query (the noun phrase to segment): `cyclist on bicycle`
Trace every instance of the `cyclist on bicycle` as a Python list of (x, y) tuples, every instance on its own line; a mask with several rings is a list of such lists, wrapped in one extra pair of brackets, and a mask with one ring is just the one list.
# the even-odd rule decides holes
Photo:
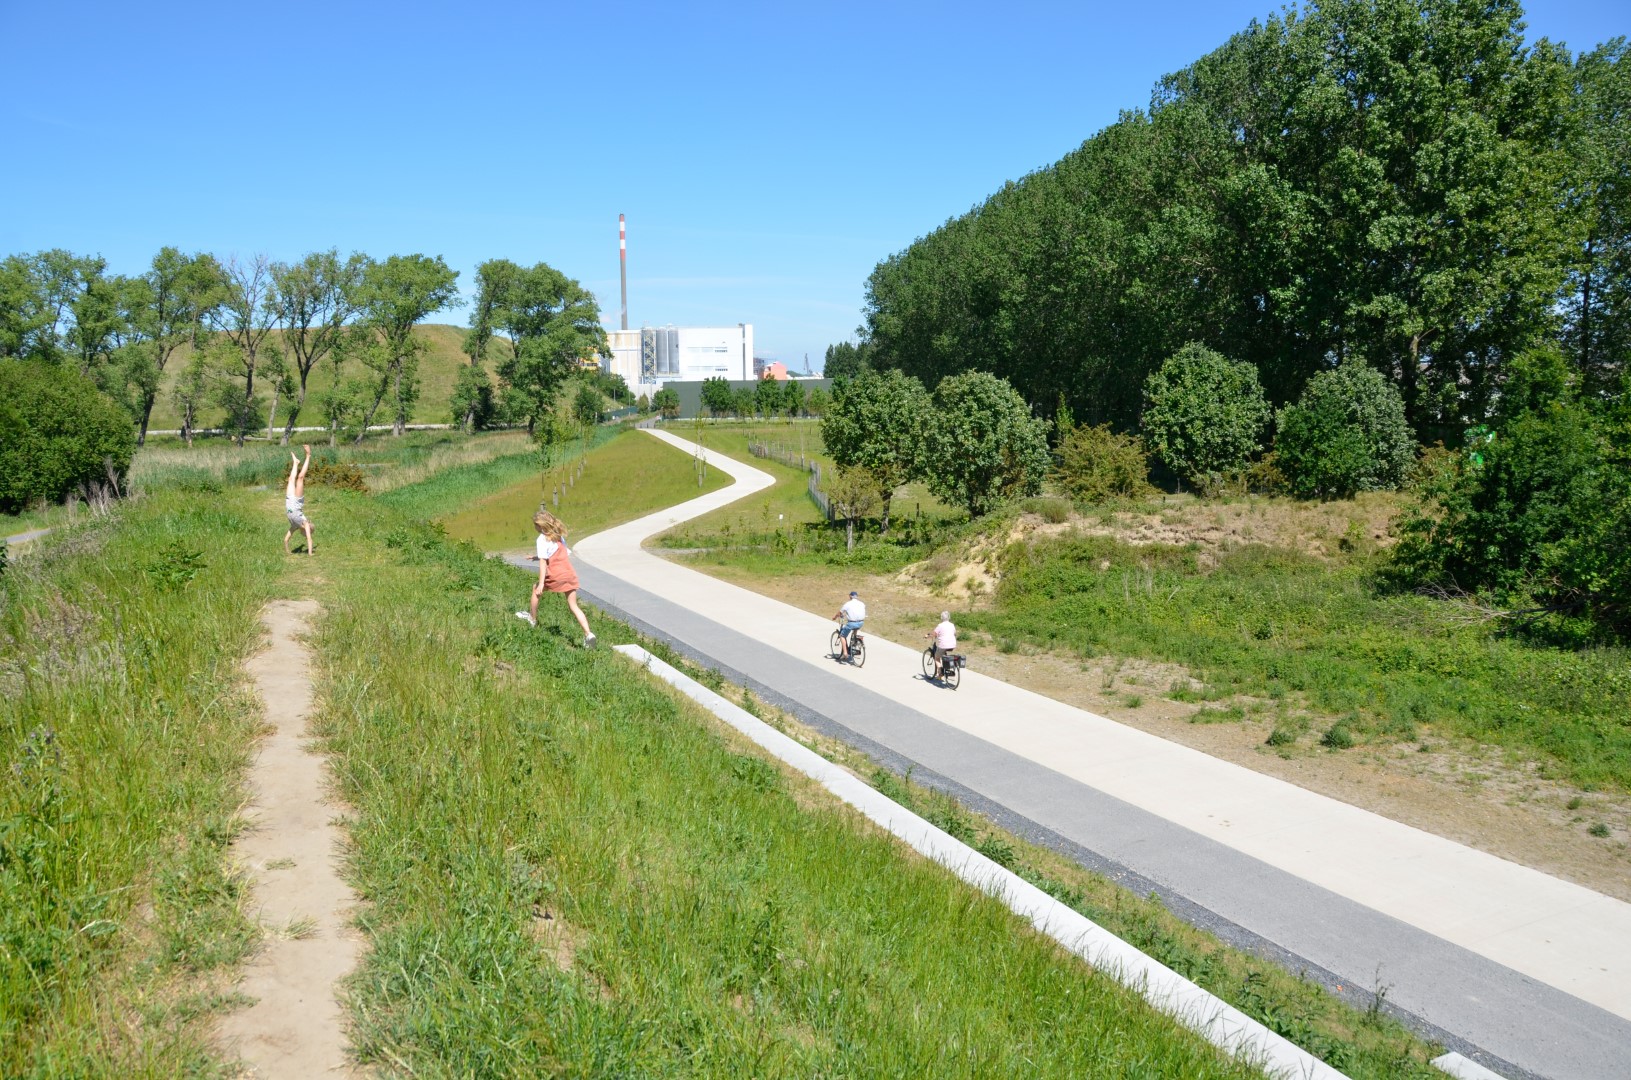
[(850, 657), (850, 635), (861, 628), (866, 617), (866, 606), (859, 598), (857, 592), (851, 590), (848, 600), (834, 616), (834, 620), (841, 620), (842, 624), (839, 629), (841, 654), (840, 661), (847, 661)]
[(943, 671), (946, 656), (956, 649), (956, 628), (950, 619), (949, 612), (943, 611), (941, 615), (941, 622), (924, 636), (934, 639), (934, 658), (938, 666), (937, 670)]

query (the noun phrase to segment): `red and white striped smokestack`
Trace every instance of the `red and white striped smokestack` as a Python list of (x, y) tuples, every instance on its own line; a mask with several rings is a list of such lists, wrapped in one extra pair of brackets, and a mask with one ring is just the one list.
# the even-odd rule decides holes
[(619, 214), (619, 242), (620, 264), (621, 294), (621, 311), (620, 328), (626, 331), (628, 327), (627, 282), (626, 265), (626, 232), (625, 215)]

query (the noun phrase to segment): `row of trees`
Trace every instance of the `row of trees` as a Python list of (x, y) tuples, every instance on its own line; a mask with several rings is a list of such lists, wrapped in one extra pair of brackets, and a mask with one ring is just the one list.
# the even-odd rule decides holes
[(868, 280), (863, 344), (829, 349), (828, 375), (867, 365), (901, 370), (933, 385), (941, 376), (977, 368), (1005, 378), (1045, 414), (1062, 404), (1083, 420), (1140, 431), (1145, 380), (1189, 340), (1251, 363), (1273, 407), (1296, 400), (1312, 377), (1357, 357), (1395, 385), (1417, 438), (1452, 442), (1493, 414), (1512, 360), (1530, 348), (1555, 345), (1588, 395), (1613, 390), (1631, 352), (1631, 87), (1621, 38), (1577, 58), (1547, 41), (1527, 44), (1516, 0), (1319, 0), (1251, 27), (1196, 63), (1160, 82), (1147, 111), (1128, 113), (1056, 164), (1024, 178), (878, 265)]
[[(828, 406), (828, 394), (819, 387), (809, 387), (795, 380), (760, 379), (754, 387), (733, 389), (728, 379), (717, 377), (704, 380), (700, 392), (701, 404), (712, 417), (728, 416), (747, 417), (756, 415), (767, 418), (782, 416), (821, 416)], [(679, 405), (677, 393), (667, 390), (658, 392), (658, 398), (666, 393), (674, 395), (669, 400), (676, 415)]]
[(35, 360), (86, 376), (131, 414), (139, 443), (144, 441), (167, 369), (178, 354), (188, 357), (172, 391), (188, 440), (203, 410), (224, 411), (226, 427), (239, 437), (283, 417), (285, 442), (307, 407), (310, 376), (320, 363), (332, 364), (335, 376), (319, 410), (331, 428), (348, 419), (359, 428), (372, 424), (383, 408), (400, 434), (418, 397), (417, 359), (425, 346), (411, 332), (423, 318), (456, 302), (456, 274), (438, 257), (393, 255), (379, 262), (359, 253), (343, 259), (332, 249), (287, 264), (260, 256), (220, 260), (208, 253), (188, 255), (168, 246), (155, 255), (147, 272), (132, 276), (109, 274), (104, 259), (55, 250), (0, 259), (0, 359)]

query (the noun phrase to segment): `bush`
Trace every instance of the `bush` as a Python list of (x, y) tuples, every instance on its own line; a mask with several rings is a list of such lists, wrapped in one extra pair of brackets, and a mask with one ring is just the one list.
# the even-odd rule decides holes
[(1112, 431), (1108, 424), (1096, 427), (1072, 427), (1059, 446), (1055, 476), (1060, 486), (1074, 498), (1086, 502), (1100, 502), (1113, 498), (1135, 498), (1154, 492), (1148, 480), (1148, 460), (1142, 439), (1135, 435), (1119, 434)]
[(354, 464), (346, 463), (318, 462), (310, 467), (307, 474), (307, 483), (366, 493), (369, 491), (363, 469)]
[(973, 518), (986, 514), (1008, 500), (1037, 494), (1050, 463), (1045, 422), (1032, 416), (1026, 403), (1007, 381), (979, 371), (944, 378), (933, 393), (932, 407), (926, 421), (927, 439), (922, 465), (929, 490), (946, 503), (964, 506)]
[(35, 500), (59, 502), (75, 490), (86, 490), (102, 482), (123, 486), (135, 449), (135, 433), (129, 414), (84, 377), (72, 371), (37, 361), (0, 360), (0, 512), (16, 513)]
[(1415, 458), (1416, 444), (1405, 417), (1403, 401), (1396, 387), (1362, 361), (1350, 358), (1333, 370), (1314, 376), (1297, 403), (1281, 410), (1276, 448), (1278, 468), (1285, 474), (1292, 493), (1302, 498), (1346, 498), (1358, 491), (1396, 488), (1403, 482)]
[(1172, 469), (1206, 495), (1215, 492), (1228, 476), (1239, 473), (1256, 449), (1271, 413), (1252, 364), (1234, 361), (1193, 341), (1168, 359), (1145, 381), (1142, 426), (1152, 448)]

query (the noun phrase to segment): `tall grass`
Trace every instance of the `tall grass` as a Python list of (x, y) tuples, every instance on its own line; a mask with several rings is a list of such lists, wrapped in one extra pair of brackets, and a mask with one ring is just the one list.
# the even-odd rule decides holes
[(1416, 739), (1430, 730), (1520, 750), (1577, 784), (1631, 791), (1631, 654), (1624, 649), (1560, 651), (1504, 636), (1454, 605), (1417, 596), (1389, 594), (1376, 589), (1363, 558), (1338, 565), (1255, 544), (1221, 552), (1214, 568), (1201, 568), (1194, 550), (1156, 545), (1131, 546), (1106, 537), (1082, 537), (1011, 545), (1003, 559), (996, 606), (964, 616), (967, 628), (1078, 653), (1142, 657), (1184, 664), (1204, 682), (1207, 699), (1246, 695), (1264, 699), (1284, 716), (1303, 710), (1350, 718), (1344, 729), (1348, 738)]
[[(364, 1060), (416, 1075), (975, 1076), (1240, 1076), (1252, 1074), (1033, 934), (1001, 905), (862, 828), (811, 786), (722, 738), (710, 721), (606, 652), (573, 649), (564, 609), (546, 608), (538, 631), (509, 617), (523, 578), (390, 513), (375, 500), (337, 503), (318, 646), (322, 659), (322, 730), (345, 796), (356, 809), (351, 863), (372, 950), (351, 985), (357, 1046)], [(602, 623), (603, 640), (627, 636)]]
[(282, 559), (274, 534), (259, 538), (269, 557), (253, 557), (259, 513), (247, 497), (232, 493), (206, 500), (168, 493), (62, 531), (9, 563), (0, 579), (0, 1064), (3, 1076), (154, 1077), (227, 1075), (208, 1045), (204, 1018), (222, 1001), (216, 980), (252, 948), (258, 932), (239, 908), (242, 884), (226, 871), (225, 848), (234, 831), (243, 771), (259, 717), (238, 668), (258, 636), (257, 610), (274, 589)]

